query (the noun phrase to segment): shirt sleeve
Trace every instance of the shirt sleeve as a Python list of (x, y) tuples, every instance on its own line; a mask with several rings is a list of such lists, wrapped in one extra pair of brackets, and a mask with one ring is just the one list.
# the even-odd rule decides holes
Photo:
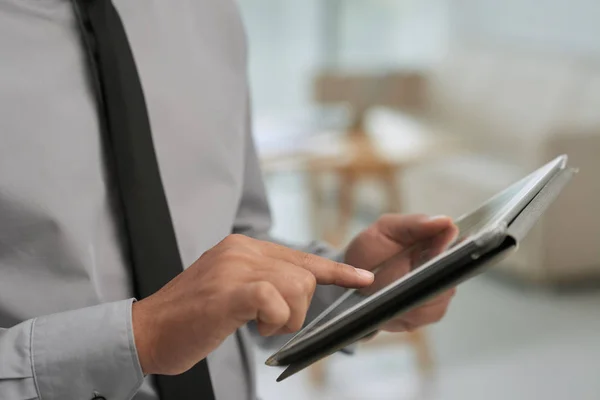
[(110, 400), (130, 400), (144, 381), (134, 342), (131, 318), (131, 307), (133, 300), (131, 299), (40, 317), (27, 321), (8, 329), (0, 329), (0, 399), (29, 400), (37, 399), (41, 400), (92, 399), (97, 396)]
[[(245, 144), (245, 164), (243, 184), (243, 190), (234, 225), (234, 232), (262, 240), (273, 242), (331, 259), (342, 261), (344, 256), (344, 252), (335, 250), (323, 243), (315, 241), (305, 245), (294, 245), (287, 243), (283, 243), (269, 235), (271, 224), (271, 216), (259, 162), (252, 135), (250, 115), (250, 107), (248, 104)], [(318, 285), (308, 312), (306, 320), (310, 321), (317, 316), (337, 299), (343, 293), (345, 289), (331, 285), (327, 286)], [(250, 331), (257, 339), (258, 344), (262, 347), (272, 348), (278, 346), (288, 340), (288, 336), (263, 338), (258, 335), (254, 326), (250, 324)]]

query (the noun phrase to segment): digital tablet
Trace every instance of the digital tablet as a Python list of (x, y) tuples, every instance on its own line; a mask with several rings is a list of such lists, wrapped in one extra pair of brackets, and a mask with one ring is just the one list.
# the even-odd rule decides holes
[(317, 361), (371, 334), (387, 321), (418, 306), (429, 299), (453, 287), (503, 258), (517, 248), (518, 244), (549, 205), (558, 195), (576, 171), (572, 168), (567, 167), (567, 155), (562, 155), (496, 195), (472, 212), (459, 218), (455, 222), (459, 231), (457, 238), (445, 249), (440, 249), (432, 254), (426, 243), (411, 247), (383, 263), (375, 269), (375, 282), (367, 288), (348, 290), (327, 309), (307, 325), (265, 362), (268, 366), (288, 366), (277, 380), (281, 381)]

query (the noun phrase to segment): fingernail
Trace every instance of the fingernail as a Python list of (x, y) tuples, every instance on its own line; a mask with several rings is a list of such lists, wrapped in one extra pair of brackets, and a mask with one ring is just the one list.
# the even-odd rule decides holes
[(429, 220), (432, 221), (443, 219), (448, 219), (449, 217), (445, 215), (435, 215), (437, 216), (433, 216), (429, 217)]
[(360, 276), (365, 279), (372, 280), (374, 279), (374, 274), (370, 271), (365, 270), (363, 269), (355, 268), (355, 270), (359, 276)]

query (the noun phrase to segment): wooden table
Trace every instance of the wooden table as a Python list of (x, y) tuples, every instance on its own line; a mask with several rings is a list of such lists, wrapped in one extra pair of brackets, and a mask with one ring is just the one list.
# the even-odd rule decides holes
[(325, 190), (322, 184), (322, 178), (326, 175), (334, 175), (339, 184), (335, 221), (332, 227), (325, 227), (323, 238), (334, 246), (342, 246), (348, 235), (348, 230), (356, 204), (356, 187), (366, 179), (379, 182), (385, 194), (386, 204), (381, 212), (402, 212), (401, 191), (398, 183), (401, 174), (406, 168), (435, 158), (457, 149), (459, 144), (456, 139), (426, 126), (411, 118), (398, 114), (381, 112), (373, 118), (373, 133), (369, 134), (362, 130), (345, 132), (327, 132), (285, 142), (266, 150), (261, 157), (263, 169), (266, 174), (287, 171), (299, 171), (307, 173), (312, 204), (313, 224), (316, 232), (321, 231), (323, 203)]

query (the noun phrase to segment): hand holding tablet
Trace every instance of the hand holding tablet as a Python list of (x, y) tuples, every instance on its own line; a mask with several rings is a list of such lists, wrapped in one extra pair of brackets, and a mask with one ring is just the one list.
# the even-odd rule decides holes
[(306, 326), (266, 361), (267, 365), (288, 367), (277, 380), (282, 380), (305, 368), (311, 364), (355, 342), (413, 310), (432, 298), (446, 291), (505, 257), (514, 250), (546, 209), (559, 194), (574, 174), (576, 170), (567, 167), (567, 156), (560, 156), (495, 196), (474, 211), (456, 220), (457, 232), (451, 229), (426, 241), (415, 240), (411, 246), (401, 249), (397, 254), (378, 264), (375, 269), (375, 282), (367, 288), (348, 290), (326, 310)]

